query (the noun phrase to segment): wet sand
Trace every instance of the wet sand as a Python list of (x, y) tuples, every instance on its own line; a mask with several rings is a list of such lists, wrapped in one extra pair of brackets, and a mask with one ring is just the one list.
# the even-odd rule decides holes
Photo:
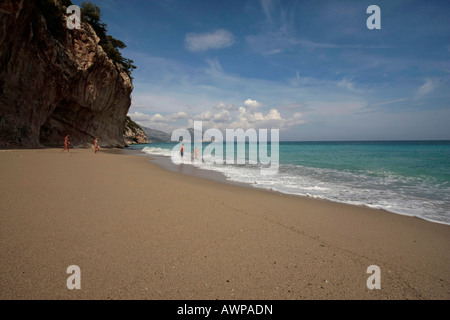
[[(0, 150), (0, 299), (284, 299), (450, 299), (450, 226), (374, 209), (276, 193), (169, 171), (149, 161), (147, 157), (124, 154), (120, 151), (101, 151), (95, 155), (93, 149), (75, 149), (63, 154), (57, 149), (38, 149), (34, 150)], [(69, 290), (66, 285), (69, 265), (78, 265), (81, 271), (81, 290)], [(381, 289), (367, 289), (367, 268), (372, 265), (379, 265)], [(181, 172), (193, 169), (179, 168)]]

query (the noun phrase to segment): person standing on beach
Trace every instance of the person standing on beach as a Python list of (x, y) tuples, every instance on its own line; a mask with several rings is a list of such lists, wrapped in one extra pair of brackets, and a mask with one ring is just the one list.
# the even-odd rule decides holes
[(181, 159), (183, 160), (184, 150), (184, 144), (182, 144), (182, 146), (180, 150)]
[(100, 147), (98, 145), (98, 138), (95, 138), (94, 143), (95, 149), (95, 153), (100, 150)]
[(64, 141), (65, 147), (61, 152), (61, 153), (65, 151), (67, 149), (68, 152), (70, 152), (69, 149), (70, 142), (68, 140), (69, 136), (68, 134), (65, 138), (65, 143)]
[(196, 145), (194, 150), (195, 158), (196, 159), (198, 159), (198, 149)]

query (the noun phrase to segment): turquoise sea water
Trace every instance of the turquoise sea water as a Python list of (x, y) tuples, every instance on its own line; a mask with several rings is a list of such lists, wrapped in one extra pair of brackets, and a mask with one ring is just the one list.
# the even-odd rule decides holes
[[(321, 198), (335, 201), (384, 209), (396, 213), (414, 216), (441, 223), (450, 224), (450, 141), (372, 141), (368, 142), (279, 142), (279, 169), (275, 175), (261, 175), (260, 164), (201, 164), (202, 168), (221, 172), (230, 180), (249, 183), (257, 187), (271, 189), (280, 192)], [(142, 145), (135, 145), (130, 148), (141, 150), (145, 153), (170, 157), (171, 151), (177, 143), (153, 143)], [(185, 160), (191, 156), (189, 144), (185, 144), (186, 150)], [(247, 144), (246, 160), (249, 157)], [(203, 142), (203, 149), (209, 144)]]

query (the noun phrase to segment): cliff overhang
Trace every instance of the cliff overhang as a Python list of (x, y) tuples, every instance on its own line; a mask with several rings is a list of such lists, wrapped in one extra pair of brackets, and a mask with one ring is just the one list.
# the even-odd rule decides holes
[[(92, 28), (88, 23), (82, 22), (81, 29), (70, 29), (63, 23), (55, 28), (61, 33), (55, 35), (53, 22), (52, 29), (49, 29), (49, 19), (38, 5), (38, 1), (20, 0), (1, 0), (0, 5), (0, 148), (24, 147), (61, 146), (65, 136), (70, 133), (72, 146), (90, 146), (97, 137), (103, 146), (122, 147), (126, 145), (123, 136), (125, 119), (131, 104), (131, 94), (133, 87), (131, 79), (121, 66), (110, 59), (99, 44), (99, 39)], [(56, 8), (64, 15), (66, 8), (57, 3)]]

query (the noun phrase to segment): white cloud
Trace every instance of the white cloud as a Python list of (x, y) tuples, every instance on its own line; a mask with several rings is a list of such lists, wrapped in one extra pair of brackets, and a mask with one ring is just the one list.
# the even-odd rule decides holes
[(375, 108), (373, 107), (377, 107), (393, 104), (400, 102), (406, 101), (409, 99), (407, 98), (398, 98), (400, 99), (396, 99), (384, 101), (371, 104), (370, 107)]
[(223, 74), (222, 69), (222, 68), (218, 59), (207, 59), (206, 61), (209, 67), (209, 68), (206, 69), (206, 74), (213, 76), (219, 76)]
[(209, 33), (190, 33), (186, 34), (185, 39), (185, 43), (186, 47), (189, 51), (196, 52), (205, 51), (211, 49), (220, 49), (228, 47), (232, 45), (235, 41), (233, 34), (226, 30), (222, 29)]
[(267, 115), (267, 119), (274, 120), (278, 120), (282, 119), (280, 114), (277, 109), (271, 109)]
[(147, 121), (151, 120), (151, 116), (136, 111), (133, 113), (128, 113), (128, 116), (134, 121)]
[(177, 114), (172, 114), (168, 116), (161, 115), (159, 112), (153, 115), (144, 114), (136, 111), (127, 115), (134, 121), (140, 125), (148, 128), (161, 130), (166, 132), (170, 132), (178, 126), (174, 123), (177, 118), (181, 116), (185, 112), (180, 112)]
[(287, 129), (293, 126), (305, 123), (301, 113), (297, 112), (284, 119), (278, 109), (273, 108), (265, 112), (255, 108), (263, 105), (255, 100), (247, 99), (244, 103), (245, 107), (233, 108), (225, 109), (226, 105), (222, 104), (217, 105), (225, 108), (213, 109), (217, 111), (209, 110), (196, 114), (190, 114), (183, 111), (166, 115), (158, 113), (151, 115), (146, 114), (136, 111), (128, 114), (132, 119), (141, 125), (149, 128), (161, 130), (169, 133), (178, 128), (184, 128), (193, 127), (195, 121), (202, 121), (203, 129), (216, 128), (221, 130), (230, 129), (281, 129)]
[(156, 114), (155, 115), (151, 117), (150, 121), (155, 122), (166, 123), (171, 121), (171, 119), (165, 117), (158, 113)]
[(244, 103), (247, 107), (252, 108), (256, 108), (261, 106), (261, 104), (255, 100), (249, 99), (247, 99)]
[(225, 123), (230, 121), (231, 119), (230, 112), (227, 110), (221, 110), (220, 112), (214, 115), (213, 120), (214, 122), (219, 123)]
[(263, 55), (268, 56), (277, 54), (282, 52), (284, 50), (278, 49), (273, 49), (262, 53)]
[[(320, 79), (303, 76), (301, 72), (297, 75), (295, 69), (292, 78), (282, 82), (258, 78), (248, 78), (226, 72), (222, 67), (217, 59), (208, 59), (203, 66), (196, 68), (184, 65), (179, 67), (177, 73), (173, 72), (171, 67), (178, 62), (167, 59), (150, 59), (145, 59), (145, 70), (140, 72), (147, 74), (153, 69), (159, 70), (152, 77), (148, 77), (143, 81), (136, 81), (131, 111), (139, 111), (149, 114), (158, 112), (173, 113), (183, 111), (193, 114), (198, 114), (215, 106), (216, 110), (227, 108), (229, 111), (236, 110), (239, 105), (239, 101), (249, 100), (244, 107), (249, 107), (249, 103), (259, 105), (257, 99), (274, 106), (299, 105), (304, 105), (316, 100), (341, 101), (353, 101), (354, 92), (338, 87), (335, 80)], [(171, 82), (166, 81), (166, 73), (170, 75)], [(134, 108), (135, 102), (139, 102), (139, 108)], [(294, 110), (289, 109), (289, 114)], [(218, 105), (219, 100), (222, 104)]]
[(182, 119), (186, 119), (190, 118), (190, 115), (183, 111), (181, 111), (177, 113), (171, 115), (170, 118), (175, 120)]
[(298, 71), (296, 71), (296, 77), (294, 78), (288, 79), (288, 83), (289, 82), (291, 86), (296, 87), (300, 85), (301, 81), (300, 75)]
[[(189, 113), (182, 111), (165, 115), (158, 113), (153, 115), (149, 115), (138, 112), (130, 113), (129, 116), (139, 124), (154, 129), (158, 129), (169, 133), (178, 128), (186, 128), (193, 127), (195, 121), (202, 121), (203, 129), (216, 128), (221, 130), (230, 129), (274, 129), (287, 130), (291, 128), (306, 123), (304, 113), (297, 112), (300, 108), (304, 111), (306, 116), (323, 116), (328, 117), (333, 116), (350, 115), (368, 106), (366, 102), (358, 99), (353, 101), (311, 101), (308, 106), (297, 104), (281, 106), (264, 110), (264, 106), (256, 100), (248, 99), (244, 101), (243, 105), (237, 108), (232, 105), (227, 105), (220, 103), (206, 111), (194, 113)], [(386, 103), (393, 103), (396, 101), (387, 101)]]
[(363, 90), (355, 88), (355, 83), (351, 80), (353, 79), (345, 78), (344, 78), (336, 84), (338, 85), (336, 86), (344, 88), (350, 91), (357, 93), (363, 93)]
[[(139, 108), (131, 109), (137, 117), (141, 116), (145, 122), (137, 122), (147, 127), (169, 132), (177, 128), (187, 128), (195, 120), (203, 120), (204, 128), (272, 128), (287, 129), (300, 124), (332, 115), (340, 115), (353, 113), (367, 105), (365, 97), (356, 96), (354, 92), (347, 89), (360, 89), (349, 79), (344, 80), (339, 88), (336, 81), (313, 78), (303, 76), (301, 71), (293, 70), (293, 77), (283, 82), (278, 82), (265, 79), (253, 78), (248, 78), (226, 72), (220, 64), (218, 59), (212, 59), (206, 60), (204, 65), (197, 68), (185, 65), (178, 69), (178, 73), (172, 73), (170, 60), (148, 59), (149, 64), (145, 66), (149, 70), (154, 67), (160, 71), (162, 65), (166, 66), (171, 77), (170, 83), (164, 82), (164, 72), (158, 73), (153, 77), (148, 77), (145, 82), (136, 82), (136, 87), (133, 96), (133, 102), (139, 102)], [(240, 105), (246, 111), (241, 114), (239, 112)], [(150, 120), (153, 115), (158, 112), (160, 116)], [(229, 113), (220, 113), (226, 109)], [(143, 113), (152, 115), (145, 117)]]
[(233, 110), (237, 110), (237, 107), (235, 105), (231, 104), (229, 105), (225, 105), (225, 104), (221, 102), (222, 103), (220, 103), (214, 107), (214, 109), (219, 110), (227, 110), (231, 111)]
[(299, 38), (293, 30), (287, 26), (292, 24), (292, 22), (284, 21), (282, 20), (277, 27), (262, 30), (258, 33), (246, 35), (245, 39), (247, 43), (255, 52), (265, 56), (269, 56), (283, 52), (290, 51), (297, 51), (304, 52), (304, 50), (312, 51), (317, 50), (323, 52), (321, 49), (387, 49), (395, 48), (395, 46), (383, 45), (363, 45), (358, 43), (354, 44), (347, 44), (323, 42), (317, 42), (304, 38)]
[(268, 21), (271, 23), (272, 23), (271, 13), (272, 1), (270, 0), (261, 0), (261, 4), (264, 12)]
[(193, 116), (192, 119), (197, 120), (208, 121), (212, 119), (213, 115), (213, 114), (210, 110), (203, 112), (200, 114)]
[(420, 86), (416, 93), (415, 98), (416, 99), (422, 98), (424, 96), (430, 93), (437, 87), (441, 84), (439, 80), (437, 79), (435, 79), (427, 78), (422, 86)]
[(249, 106), (248, 108), (240, 107), (235, 121), (229, 124), (230, 128), (238, 129), (236, 128), (248, 129), (252, 128), (257, 129), (265, 128), (270, 129), (272, 128), (277, 129), (287, 129), (291, 127), (296, 125), (303, 124), (304, 120), (301, 113), (297, 112), (292, 115), (288, 118), (283, 118), (278, 110), (274, 108), (269, 110), (269, 112), (264, 115), (263, 112), (253, 110), (255, 105), (261, 106), (262, 105), (254, 100), (247, 99), (245, 105)]

